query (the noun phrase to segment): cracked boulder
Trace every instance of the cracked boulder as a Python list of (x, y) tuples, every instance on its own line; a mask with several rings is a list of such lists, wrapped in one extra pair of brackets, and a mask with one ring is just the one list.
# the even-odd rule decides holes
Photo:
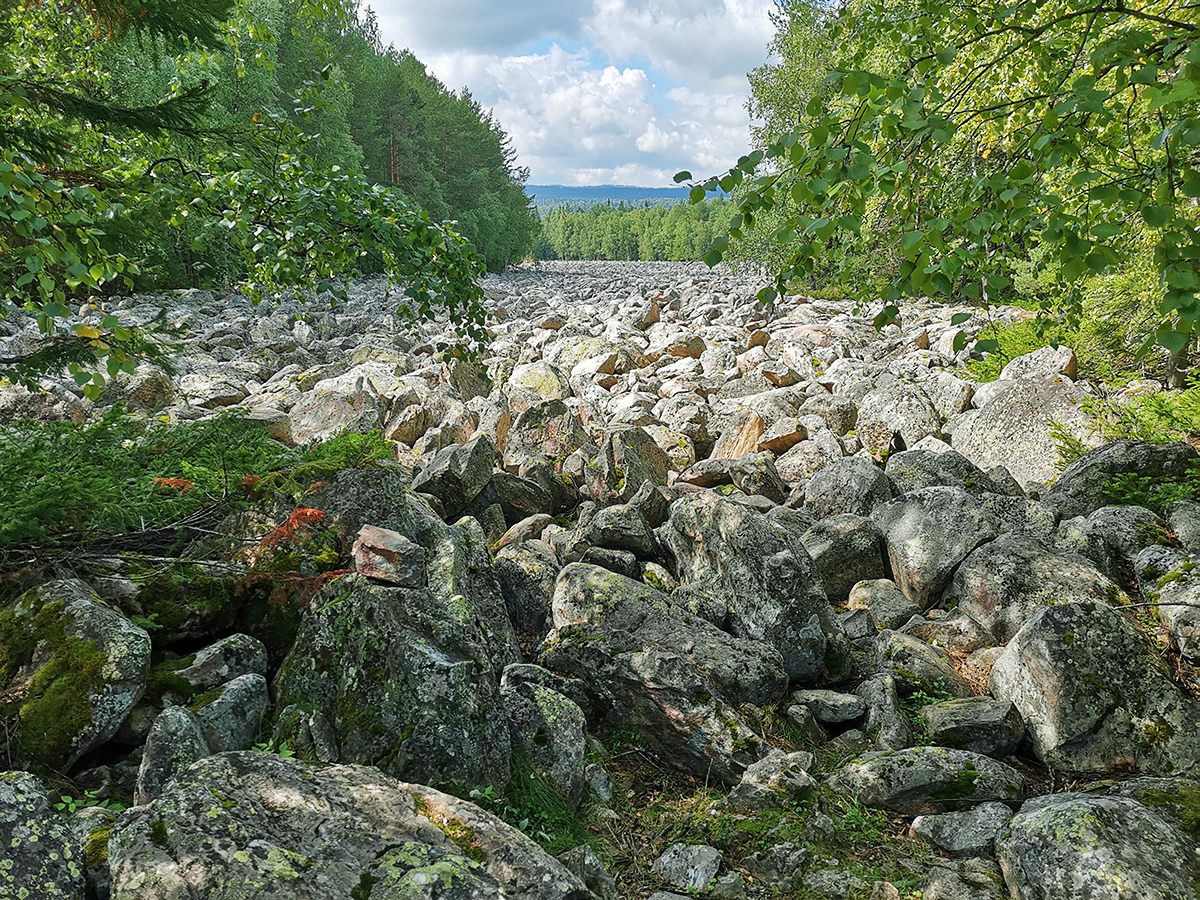
[(776, 520), (745, 506), (705, 492), (683, 497), (671, 505), (668, 524), (659, 533), (675, 558), (680, 583), (687, 583), (687, 592), (704, 610), (703, 617), (736, 636), (769, 643), (783, 654), (790, 679), (809, 684), (844, 680), (850, 672), (849, 644), (829, 603), (821, 577), (802, 541)]
[(180, 900), (197, 897), (225, 900), (250, 896), (266, 900), (324, 900), (331, 897), (402, 897), (471, 900), (481, 897), (505, 897), (514, 900), (589, 900), (582, 882), (520, 831), (470, 803), (427, 787), (395, 781), (374, 768), (354, 765), (312, 766), (267, 754), (242, 752), (210, 756), (181, 773), (155, 802), (125, 811), (111, 831), (108, 847), (113, 896), (128, 900)]

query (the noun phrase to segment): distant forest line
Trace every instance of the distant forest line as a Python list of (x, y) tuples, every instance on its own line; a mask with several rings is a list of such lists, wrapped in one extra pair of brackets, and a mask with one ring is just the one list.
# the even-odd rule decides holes
[(645, 198), (639, 205), (630, 205), (620, 201), (599, 203), (583, 210), (557, 206), (543, 214), (537, 253), (538, 259), (623, 260), (698, 260), (711, 250), (715, 241), (724, 233), (735, 210), (733, 201), (716, 199), (695, 205), (680, 203), (671, 206)]

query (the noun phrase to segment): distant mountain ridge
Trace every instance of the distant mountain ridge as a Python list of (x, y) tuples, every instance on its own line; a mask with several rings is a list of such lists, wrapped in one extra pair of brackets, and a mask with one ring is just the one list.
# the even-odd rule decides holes
[(592, 206), (608, 203), (640, 206), (645, 203), (652, 205), (671, 205), (688, 202), (689, 190), (688, 186), (672, 187), (648, 187), (625, 185), (539, 185), (527, 184), (525, 188), (526, 194), (532, 197), (539, 211), (543, 213), (553, 208), (563, 206), (573, 209), (586, 209)]

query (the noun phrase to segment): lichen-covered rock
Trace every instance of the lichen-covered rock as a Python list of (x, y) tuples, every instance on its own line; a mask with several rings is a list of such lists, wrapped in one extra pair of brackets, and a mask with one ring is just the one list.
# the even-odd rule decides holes
[(840, 514), (822, 519), (804, 534), (802, 540), (819, 572), (829, 600), (834, 603), (845, 603), (853, 587), (860, 581), (882, 579), (887, 573), (883, 557), (883, 542), (881, 533), (873, 521), (868, 518), (851, 514)]
[(711, 846), (703, 845), (692, 845), (677, 843), (667, 848), (652, 864), (652, 871), (665, 881), (678, 888), (693, 891), (701, 891), (707, 889), (719, 870), (722, 860), (720, 852)]
[(674, 556), (680, 581), (688, 584), (693, 597), (702, 597), (713, 611), (704, 617), (739, 636), (769, 643), (782, 653), (791, 679), (809, 683), (845, 679), (850, 673), (849, 645), (833, 613), (820, 578), (802, 542), (774, 520), (745, 506), (705, 492), (681, 498), (671, 505), (669, 521), (660, 534)]
[(511, 684), (502, 681), (501, 695), (508, 718), (513, 749), (573, 807), (578, 804), (583, 792), (583, 769), (585, 750), (584, 714), (576, 703), (548, 687), (528, 681), (517, 681)]
[(886, 474), (870, 460), (859, 457), (848, 457), (831, 464), (814, 474), (805, 486), (804, 497), (805, 509), (819, 520), (834, 515), (842, 514), (869, 515), (874, 508), (892, 499), (895, 494), (891, 483)]
[(862, 698), (866, 707), (866, 719), (864, 730), (867, 736), (879, 750), (897, 750), (913, 746), (914, 741), (911, 727), (907, 718), (900, 707), (895, 679), (889, 673), (881, 673), (868, 678), (856, 688), (855, 694)]
[(1147, 807), (1130, 798), (1064, 794), (1041, 797), (1027, 802), (996, 839), (996, 852), (1007, 884), (1015, 900), (1177, 900), (1193, 896), (1200, 874), (1194, 841)]
[(818, 787), (817, 783), (808, 772), (813, 764), (812, 754), (802, 751), (787, 753), (772, 748), (764, 758), (750, 765), (743, 774), (741, 781), (729, 792), (722, 804), (730, 810), (741, 812), (760, 812), (765, 810), (787, 808), (810, 798), (816, 794)]
[(1166, 775), (1200, 771), (1200, 704), (1173, 682), (1157, 651), (1121, 613), (1097, 603), (1071, 603), (1047, 608), (1027, 621), (992, 666), (989, 679), (993, 695), (1012, 702), (1021, 714), (1037, 757), (1055, 768), (1082, 773), (1132, 772)]
[(1115, 605), (1125, 599), (1120, 588), (1097, 570), (1078, 559), (1060, 555), (1029, 536), (1007, 534), (973, 551), (961, 564), (943, 593), (943, 606), (951, 606), (957, 600), (958, 607), (987, 630), (1000, 642), (1007, 642), (1033, 614), (1052, 604), (1089, 601)]
[(1167, 510), (1167, 519), (1183, 547), (1192, 554), (1200, 554), (1200, 502), (1189, 500), (1179, 500), (1171, 504)]
[(403, 587), (416, 588), (421, 586), (425, 577), (426, 555), (424, 549), (400, 533), (368, 524), (360, 528), (351, 550), (355, 569), (360, 575)]
[(111, 875), (109, 870), (107, 849), (109, 836), (117, 814), (109, 809), (97, 806), (79, 808), (70, 818), (69, 827), (74, 837), (75, 847), (81, 847), (89, 900), (106, 900), (110, 897)]
[(11, 759), (24, 758), (64, 772), (85, 754), (111, 738), (143, 692), (150, 661), (151, 643), (148, 633), (99, 600), (87, 583), (74, 579), (48, 582), (25, 593), (14, 605), (0, 611), (0, 652), (4, 664), (0, 672), (0, 686), (16, 713), (16, 721), (2, 733)]
[(85, 872), (87, 865), (78, 842), (65, 821), (52, 806), (50, 799), (36, 779), (29, 772), (0, 772), (0, 896), (16, 898), (22, 897), (70, 900), (82, 900), (86, 897)]
[(983, 470), (955, 451), (934, 452), (916, 449), (891, 454), (888, 458), (885, 471), (898, 495), (928, 487), (939, 486), (957, 487), (976, 496), (986, 493), (1004, 493)]
[(931, 741), (936, 744), (963, 749), (995, 758), (1004, 758), (1016, 750), (1025, 735), (1024, 724), (1012, 703), (985, 697), (972, 697), (925, 705), (920, 711)]
[(999, 519), (980, 505), (978, 500), (958, 487), (931, 487), (912, 492), (875, 509), (871, 516), (883, 533), (894, 579), (906, 596), (924, 608), (935, 602), (951, 579), (955, 568), (975, 548), (999, 535)]
[(176, 670), (174, 674), (201, 690), (207, 690), (228, 682), (237, 677), (247, 674), (266, 675), (268, 663), (266, 647), (258, 639), (241, 633), (228, 636), (198, 651), (189, 666)]
[(969, 858), (993, 855), (995, 840), (998, 833), (1013, 816), (1013, 811), (1007, 805), (997, 802), (981, 803), (973, 810), (918, 816), (912, 823), (909, 833), (924, 840), (939, 850), (955, 858)]
[(466, 508), (480, 493), (490, 480), (495, 456), (495, 449), (486, 435), (477, 435), (465, 444), (447, 447), (436, 454), (412, 480), (413, 491), (432, 494), (440, 500), (448, 518), (453, 518)]
[(855, 793), (864, 805), (886, 809), (904, 815), (926, 814), (965, 809), (989, 800), (1020, 801), (1025, 797), (1024, 779), (1016, 769), (988, 757), (962, 750), (925, 746), (882, 752), (867, 753), (838, 770), (826, 782), (834, 790)]
[(539, 540), (529, 540), (498, 549), (495, 564), (496, 573), (510, 619), (517, 631), (540, 636), (546, 633), (555, 580), (560, 567), (557, 557), (549, 545)]
[(379, 586), (353, 575), (331, 583), (315, 596), (298, 638), (276, 679), (276, 697), (281, 707), (294, 703), (319, 708), (336, 732), (341, 761), (377, 764), (389, 773), (436, 785), (501, 785), (508, 781), (510, 742), (499, 693), (499, 672), (492, 660), (477, 612), (463, 595), (442, 599), (429, 590)]
[(648, 433), (640, 427), (624, 427), (606, 433), (601, 444), (599, 454), (588, 466), (588, 481), (591, 498), (597, 502), (614, 503), (627, 503), (644, 484), (663, 485), (671, 468), (669, 459)]
[(470, 803), (426, 787), (394, 781), (374, 768), (348, 765), (316, 767), (268, 754), (230, 753), (207, 757), (181, 774), (157, 801), (121, 813), (108, 844), (114, 897), (123, 900), (185, 900), (196, 897), (224, 900), (252, 896), (268, 900), (326, 900), (331, 897), (376, 896), (476, 900), (481, 897), (507, 897), (513, 900), (589, 900), (584, 883), (516, 829)]
[(1166, 626), (1172, 643), (1183, 658), (1192, 661), (1200, 660), (1200, 559), (1197, 555), (1190, 556), (1177, 549), (1155, 546), (1144, 549), (1136, 560), (1135, 571), (1142, 596), (1149, 602), (1158, 603), (1157, 614)]
[(1121, 439), (1090, 452), (1068, 466), (1044, 497), (1043, 503), (1054, 510), (1062, 520), (1088, 514), (1108, 504), (1107, 491), (1111, 479), (1124, 473), (1153, 479), (1163, 482), (1182, 480), (1188, 469), (1200, 456), (1196, 449), (1183, 442), (1156, 444)]
[(974, 693), (968, 683), (954, 669), (947, 654), (917, 638), (901, 632), (883, 631), (876, 638), (875, 655), (876, 671), (891, 673), (902, 686), (905, 693), (920, 691), (932, 696), (942, 690), (957, 698), (972, 697)]
[(157, 798), (170, 780), (193, 763), (211, 754), (203, 725), (196, 715), (185, 707), (173, 706), (165, 709), (157, 716), (146, 740), (138, 773), (134, 799), (135, 805), (143, 805)]
[[(878, 454), (887, 450), (894, 434), (899, 434), (904, 446), (912, 446), (928, 435), (940, 436), (940, 418), (936, 408), (919, 384), (897, 380), (865, 395), (859, 403), (856, 428), (864, 438), (864, 444), (874, 453)], [(869, 438), (872, 434), (884, 435), (877, 444)]]
[(897, 629), (922, 612), (922, 607), (910, 599), (889, 579), (880, 578), (863, 581), (853, 586), (848, 596), (848, 607), (853, 610), (866, 609), (879, 629)]
[(1052, 424), (1056, 423), (1087, 446), (1097, 446), (1102, 442), (1092, 427), (1095, 420), (1083, 407), (1084, 400), (1092, 395), (1085, 388), (1059, 376), (1005, 381), (979, 409), (967, 411), (948, 422), (945, 429), (951, 433), (951, 442), (957, 451), (985, 470), (1004, 464), (1025, 490), (1042, 490), (1058, 476), (1059, 453)]
[(554, 630), (542, 646), (540, 661), (547, 669), (584, 680), (593, 694), (591, 704), (609, 726), (637, 733), (668, 763), (702, 777), (708, 772), (717, 782), (736, 783), (746, 767), (760, 756), (761, 739), (734, 707), (739, 703), (766, 704), (783, 696), (788, 680), (780, 654), (765, 643), (733, 637), (670, 602), (667, 596), (646, 585), (588, 564), (571, 564), (560, 573), (553, 602)]
[(559, 855), (558, 859), (566, 868), (579, 877), (598, 900), (621, 900), (616, 881), (590, 847), (585, 844)]
[(266, 679), (257, 673), (240, 676), (199, 698), (193, 706), (205, 736), (207, 745), (212, 752), (219, 752), (249, 749), (265, 720), (270, 704)]

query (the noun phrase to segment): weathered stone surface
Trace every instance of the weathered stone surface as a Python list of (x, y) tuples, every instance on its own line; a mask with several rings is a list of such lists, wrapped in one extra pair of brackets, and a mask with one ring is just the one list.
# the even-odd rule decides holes
[(686, 890), (699, 891), (707, 890), (719, 870), (721, 863), (721, 854), (715, 848), (705, 845), (672, 844), (652, 863), (652, 870), (664, 880), (676, 887)]
[(1192, 661), (1200, 660), (1200, 558), (1172, 548), (1154, 546), (1143, 550), (1136, 560), (1135, 570), (1142, 597), (1148, 601), (1158, 603), (1157, 615), (1166, 625), (1171, 642), (1183, 658)]
[(1009, 534), (976, 549), (960, 565), (943, 593), (943, 606), (952, 606), (957, 601), (958, 607), (991, 633), (1000, 642), (1008, 642), (1029, 617), (1050, 605), (1067, 602), (1097, 602), (1114, 605), (1126, 598), (1119, 587), (1094, 568), (1077, 559), (1061, 555), (1030, 537)]
[(504, 466), (509, 471), (517, 471), (525, 457), (535, 457), (549, 460), (559, 467), (568, 456), (589, 441), (588, 435), (574, 413), (560, 400), (550, 400), (530, 406), (520, 413), (513, 422), (508, 432), (504, 453)]
[(891, 674), (884, 673), (871, 676), (856, 688), (855, 694), (862, 698), (866, 706), (867, 718), (862, 730), (879, 750), (897, 750), (913, 746), (914, 741), (910, 724), (899, 704), (896, 682)]
[[(858, 406), (857, 427), (859, 434), (864, 437), (864, 445), (876, 455), (888, 449), (894, 435), (899, 435), (903, 446), (911, 447), (927, 435), (940, 436), (940, 418), (936, 408), (919, 384), (896, 381), (870, 392), (863, 397)], [(871, 434), (880, 434), (880, 442), (870, 440)]]
[(323, 589), (315, 598), (294, 647), (277, 676), (276, 693), (280, 706), (296, 703), (319, 707), (336, 732), (341, 761), (377, 764), (387, 772), (433, 784), (494, 785), (507, 782), (510, 740), (498, 690), (499, 675), (480, 624), (465, 597), (440, 599), (429, 590), (378, 586), (356, 576), (346, 576)]
[(956, 487), (976, 496), (986, 493), (1004, 493), (983, 470), (957, 452), (948, 449), (942, 452), (934, 452), (917, 449), (890, 454), (884, 471), (892, 483), (896, 494), (900, 495), (927, 487), (940, 486)]
[(508, 716), (512, 746), (571, 806), (577, 805), (582, 795), (585, 747), (584, 714), (576, 703), (548, 687), (528, 681), (501, 681), (501, 695)]
[(600, 900), (620, 900), (620, 894), (615, 880), (589, 846), (584, 845), (560, 854), (557, 858), (567, 869), (580, 878), (588, 889)]
[(292, 437), (296, 444), (307, 444), (327, 440), (343, 432), (366, 433), (381, 425), (384, 412), (383, 404), (377, 399), (364, 391), (348, 392), (340, 390), (312, 390), (304, 394), (289, 412)]
[(241, 675), (250, 674), (266, 675), (268, 665), (268, 658), (266, 649), (263, 643), (250, 635), (232, 634), (198, 651), (189, 666), (176, 670), (174, 674), (202, 690), (207, 690), (228, 682)]
[(1041, 797), (1026, 803), (999, 836), (996, 843), (997, 855), (1008, 887), (1016, 900), (1057, 900), (1069, 897), (1084, 900), (1176, 900), (1193, 895), (1199, 874), (1194, 841), (1137, 801), (1126, 798), (1064, 794)]
[(947, 691), (957, 698), (971, 697), (974, 693), (967, 682), (953, 668), (948, 654), (915, 637), (901, 632), (883, 631), (876, 637), (875, 658), (877, 671), (890, 672), (903, 686), (905, 693), (920, 690), (931, 696), (940, 691)]
[(837, 725), (857, 720), (866, 714), (866, 702), (860, 697), (853, 694), (846, 694), (824, 689), (804, 689), (792, 692), (791, 701), (808, 707), (818, 722), (827, 725)]
[(550, 546), (539, 540), (530, 540), (501, 548), (497, 553), (495, 564), (497, 577), (509, 617), (517, 631), (541, 635), (546, 632), (555, 580), (560, 567), (556, 556)]
[(907, 597), (891, 580), (882, 578), (859, 582), (853, 586), (848, 596), (849, 609), (863, 609), (868, 611), (879, 629), (898, 629), (922, 611), (922, 607)]
[(142, 694), (150, 660), (151, 643), (148, 633), (102, 602), (85, 582), (72, 579), (47, 582), (25, 593), (0, 615), (6, 637), (0, 647), (8, 661), (9, 678), (1, 686), (5, 697), (16, 704), (20, 724), (2, 739), (12, 759), (24, 758), (64, 772), (80, 758), (112, 737)]
[(674, 556), (680, 581), (689, 584), (691, 597), (705, 600), (710, 611), (704, 617), (742, 637), (768, 642), (782, 653), (790, 676), (794, 681), (814, 682), (848, 677), (851, 663), (846, 640), (828, 602), (821, 580), (802, 542), (772, 520), (751, 509), (707, 492), (684, 497), (671, 505), (669, 523), (662, 531), (662, 538)]
[(1013, 816), (1013, 810), (1003, 803), (989, 802), (980, 804), (974, 810), (919, 816), (912, 822), (910, 833), (924, 840), (937, 849), (955, 858), (969, 858), (993, 855), (996, 836)]
[(614, 727), (637, 730), (665, 761), (696, 774), (707, 773), (719, 781), (736, 784), (746, 766), (758, 759), (760, 739), (731, 704), (740, 702), (765, 703), (783, 696), (788, 678), (778, 651), (761, 642), (732, 637), (673, 604), (662, 594), (646, 585), (593, 566), (572, 563), (560, 572), (553, 601), (554, 630), (543, 646), (540, 662), (548, 669), (585, 680), (596, 695), (595, 703)]
[(85, 861), (80, 843), (74, 838), (65, 821), (53, 807), (50, 799), (33, 775), (25, 772), (12, 771), (0, 773), (0, 896), (74, 900), (85, 900)]
[(1167, 519), (1172, 529), (1185, 549), (1192, 554), (1200, 554), (1200, 501), (1179, 500), (1171, 504), (1167, 510)]
[(478, 496), (490, 480), (496, 451), (486, 435), (477, 435), (465, 444), (451, 446), (439, 451), (412, 480), (412, 491), (431, 494), (440, 500), (448, 518), (454, 518)]
[(1003, 368), (999, 376), (999, 380), (1010, 380), (1033, 377), (1062, 375), (1070, 379), (1075, 379), (1077, 375), (1077, 363), (1074, 351), (1065, 345), (1057, 347), (1044, 347), (1011, 359)]
[(978, 409), (965, 412), (947, 424), (953, 447), (985, 471), (996, 465), (1005, 465), (1025, 489), (1042, 490), (1057, 477), (1059, 454), (1050, 422), (1057, 421), (1074, 437), (1089, 446), (1099, 446), (1100, 440), (1091, 429), (1092, 417), (1082, 408), (1083, 400), (1091, 395), (1083, 388), (1060, 376), (1007, 381), (991, 400)]
[(951, 579), (955, 568), (976, 547), (996, 538), (999, 533), (999, 521), (995, 515), (981, 506), (977, 500), (961, 489), (949, 487), (932, 487), (916, 491), (878, 507), (871, 515), (883, 534), (894, 579), (908, 598), (924, 608), (935, 602)]
[(184, 707), (175, 706), (164, 709), (157, 717), (146, 740), (139, 769), (134, 799), (135, 805), (143, 805), (157, 798), (170, 780), (193, 763), (209, 755), (210, 751), (201, 721), (189, 710)]
[(196, 715), (203, 730), (207, 744), (212, 752), (219, 752), (249, 749), (261, 728), (270, 705), (266, 678), (257, 674), (246, 674), (238, 677), (211, 692), (196, 708)]
[(722, 804), (733, 811), (756, 812), (771, 809), (785, 808), (807, 799), (815, 794), (818, 788), (817, 782), (807, 773), (813, 764), (812, 754), (803, 751), (788, 753), (772, 749), (765, 757), (749, 766), (743, 774), (741, 781), (729, 792)]
[(1121, 473), (1163, 480), (1178, 480), (1184, 477), (1188, 467), (1200, 457), (1196, 449), (1184, 443), (1152, 444), (1122, 439), (1090, 452), (1067, 467), (1042, 500), (1062, 519), (1089, 514), (1107, 504), (1106, 489), (1110, 480)]
[(330, 897), (349, 897), (367, 883), (377, 897), (442, 897), (453, 900), (503, 896), (528, 900), (589, 900), (584, 883), (516, 829), (470, 803), (421, 785), (398, 783), (370, 766), (315, 767), (264, 753), (229, 753), (210, 757), (188, 768), (154, 803), (126, 810), (112, 830), (108, 848), (114, 896), (127, 900), (179, 900), (200, 896), (218, 899), (252, 895), (265, 900), (325, 900)]
[(996, 698), (1012, 701), (1024, 719), (1035, 754), (1047, 764), (1070, 772), (1132, 772), (1165, 775), (1200, 771), (1200, 703), (1176, 686), (1154, 649), (1122, 614), (1097, 603), (1071, 603), (1047, 608), (1027, 621), (990, 669), (990, 686)]
[(613, 503), (627, 503), (644, 484), (664, 485), (671, 466), (668, 457), (644, 429), (639, 427), (627, 427), (605, 434), (598, 457), (588, 465), (589, 485), (592, 498), (598, 502)]
[(967, 750), (995, 758), (1004, 758), (1016, 750), (1025, 735), (1024, 724), (1012, 703), (984, 697), (971, 697), (926, 705), (920, 711), (932, 743)]
[(892, 499), (894, 495), (892, 484), (885, 473), (870, 460), (859, 457), (848, 457), (831, 464), (817, 472), (805, 486), (804, 498), (805, 509), (818, 519), (840, 514), (869, 515), (874, 508)]
[(854, 586), (860, 582), (885, 578), (886, 570), (883, 555), (883, 539), (878, 527), (871, 519), (851, 514), (842, 514), (824, 518), (806, 532), (802, 540), (814, 563), (825, 587), (827, 598), (833, 603), (846, 603)]
[(916, 747), (892, 751), (867, 753), (836, 772), (827, 782), (833, 790), (855, 792), (862, 803), (906, 815), (937, 813), (968, 808), (988, 800), (1021, 801), (1025, 794), (1024, 780), (1016, 769), (987, 757), (965, 751), (939, 747)]

